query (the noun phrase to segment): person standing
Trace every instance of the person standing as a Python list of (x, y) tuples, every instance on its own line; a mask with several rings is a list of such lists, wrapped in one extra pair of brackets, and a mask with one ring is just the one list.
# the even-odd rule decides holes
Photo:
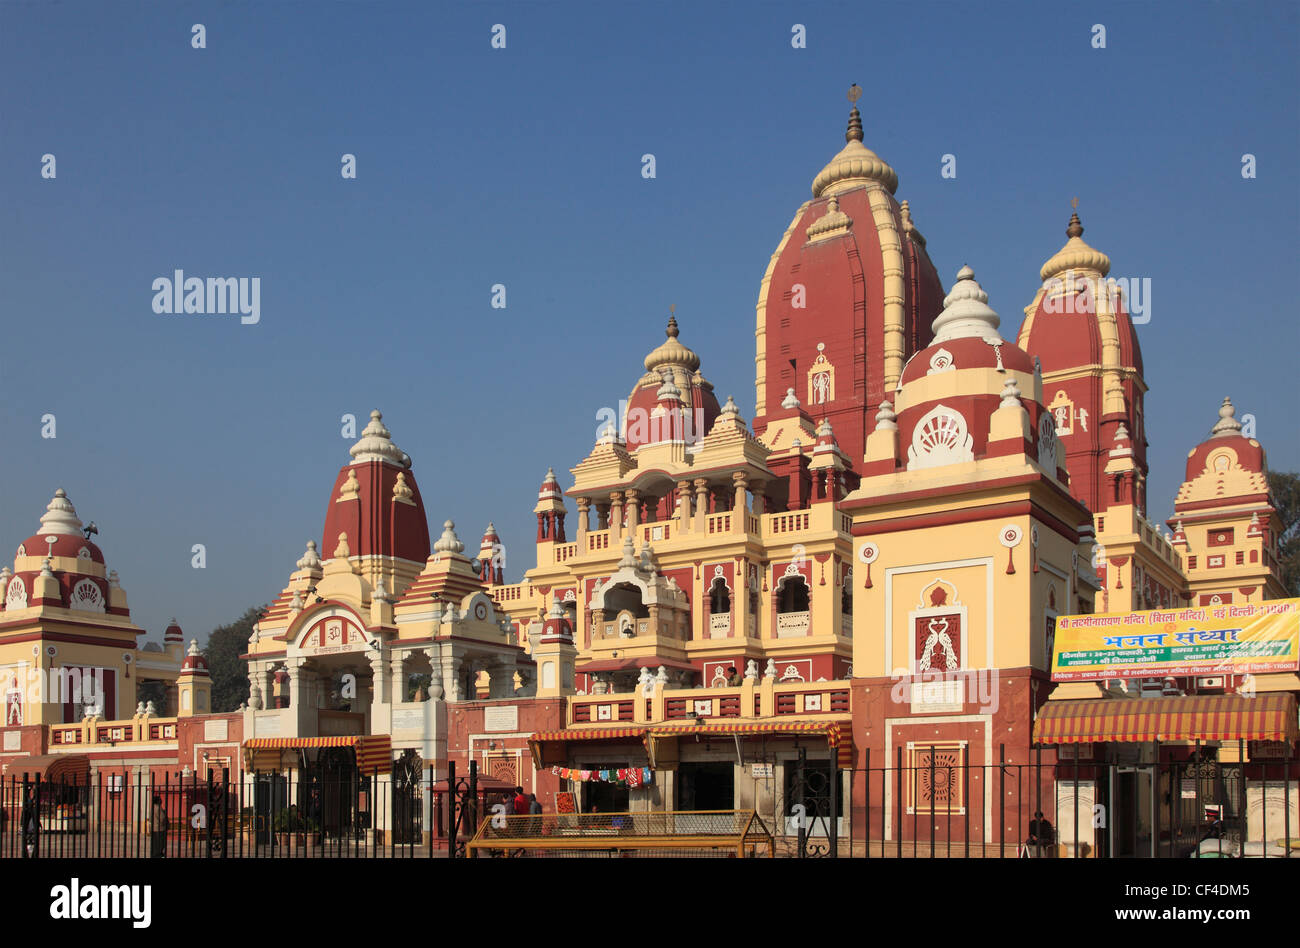
[(160, 795), (154, 794), (152, 801), (150, 816), (150, 824), (151, 858), (165, 858), (166, 837), (169, 825), (168, 817)]
[(25, 854), (30, 858), (35, 858), (39, 856), (40, 824), (36, 790), (28, 787), (23, 803), (20, 820), (21, 841), (24, 847)]
[(540, 802), (538, 801), (535, 793), (528, 794), (529, 804), (529, 836), (540, 836), (543, 822), (542, 818), (543, 808)]
[(515, 794), (513, 802), (513, 814), (519, 816), (525, 816), (529, 814), (530, 808), (530, 803), (521, 786), (515, 787)]

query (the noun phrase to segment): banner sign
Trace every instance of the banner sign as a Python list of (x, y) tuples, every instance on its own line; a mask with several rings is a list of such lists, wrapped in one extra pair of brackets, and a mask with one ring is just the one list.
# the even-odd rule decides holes
[(1260, 603), (1094, 615), (1061, 616), (1057, 619), (1051, 669), (1053, 682), (1203, 675), (1253, 674), (1300, 671), (1300, 598)]

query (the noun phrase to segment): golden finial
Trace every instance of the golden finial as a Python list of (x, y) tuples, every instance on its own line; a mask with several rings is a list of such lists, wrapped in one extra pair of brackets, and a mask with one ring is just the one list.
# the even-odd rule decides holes
[(860, 97), (863, 91), (855, 82), (850, 88), (847, 95), (848, 100), (853, 104), (850, 114), (850, 120), (845, 136), (846, 142), (862, 142), (864, 138), (860, 113), (855, 103)]
[(678, 336), (679, 332), (675, 317), (675, 304), (670, 304), (670, 316), (668, 322), (668, 326), (666, 330), (666, 335), (670, 338), (674, 338)]
[(1081, 236), (1084, 230), (1077, 214), (1077, 209), (1079, 202), (1077, 195), (1070, 201), (1073, 211), (1067, 229), (1067, 237), (1072, 239)]

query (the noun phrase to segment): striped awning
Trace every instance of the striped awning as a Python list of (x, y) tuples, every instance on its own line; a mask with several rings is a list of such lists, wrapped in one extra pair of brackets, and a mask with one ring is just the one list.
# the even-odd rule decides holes
[(89, 756), (82, 754), (61, 754), (59, 755), (34, 755), (9, 761), (4, 765), (3, 772), (4, 776), (20, 781), (25, 775), (30, 781), (55, 782), (63, 781), (69, 784), (87, 784), (89, 780), (90, 766)]
[(797, 722), (764, 721), (747, 723), (713, 722), (701, 724), (656, 725), (646, 732), (647, 741), (663, 738), (672, 738), (697, 734), (721, 734), (745, 736), (825, 736), (829, 746), (836, 754), (838, 767), (850, 769), (853, 765), (853, 746), (850, 723), (846, 722)]
[(1271, 693), (1254, 697), (1232, 696), (1202, 696), (1131, 699), (1099, 699), (1049, 701), (1040, 711), (1034, 726), (1034, 740), (1042, 744), (1218, 740), (1269, 740), (1293, 742), (1297, 739), (1297, 707), (1295, 697), (1288, 693)]
[(529, 745), (535, 765), (540, 768), (569, 763), (565, 757), (565, 748), (569, 742), (615, 740), (638, 740), (643, 738), (644, 727), (621, 727), (619, 728), (592, 728), (588, 729), (574, 728), (534, 733), (529, 739)]
[[(363, 773), (383, 772), (391, 769), (391, 737), (387, 735), (343, 735), (345, 736), (252, 738), (242, 744), (254, 765), (252, 769), (257, 769), (256, 763), (273, 759), (266, 752), (277, 752), (288, 749), (339, 747), (350, 747), (355, 749), (358, 769)], [(275, 769), (279, 769), (277, 758)]]

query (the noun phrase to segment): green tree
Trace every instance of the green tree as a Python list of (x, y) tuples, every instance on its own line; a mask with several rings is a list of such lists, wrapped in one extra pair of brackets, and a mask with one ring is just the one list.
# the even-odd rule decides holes
[(1300, 473), (1271, 471), (1268, 475), (1271, 503), (1277, 509), (1282, 522), (1282, 532), (1279, 538), (1279, 561), (1281, 569), (1281, 578), (1289, 596), (1300, 597)]
[(249, 695), (247, 662), (239, 657), (246, 653), (254, 625), (265, 610), (266, 606), (250, 607), (238, 620), (213, 630), (203, 653), (207, 661), (212, 684), (212, 695), (211, 704), (213, 712), (229, 712), (237, 709), (240, 703), (247, 702)]

